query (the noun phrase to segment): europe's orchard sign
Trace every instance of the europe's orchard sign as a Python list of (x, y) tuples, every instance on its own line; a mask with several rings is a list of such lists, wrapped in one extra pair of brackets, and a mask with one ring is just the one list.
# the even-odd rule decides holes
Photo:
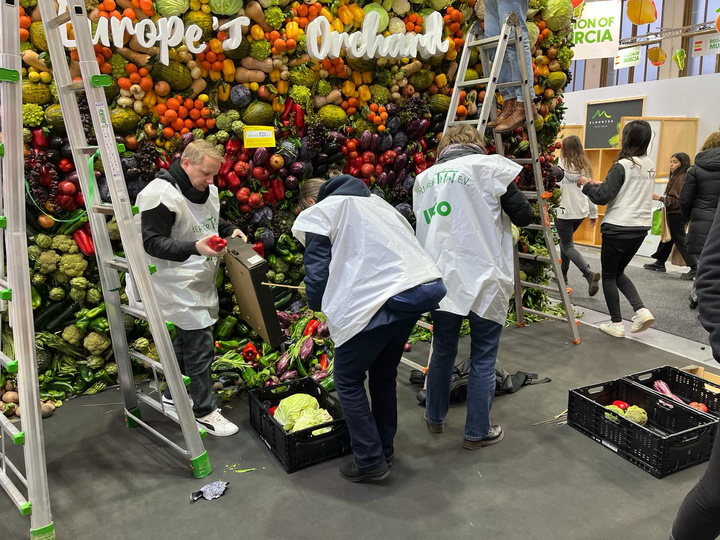
[[(435, 11), (425, 19), (426, 30), (424, 34), (396, 34), (386, 37), (377, 34), (379, 23), (379, 14), (370, 11), (364, 18), (361, 30), (352, 34), (334, 32), (325, 17), (318, 17), (309, 24), (306, 30), (308, 55), (315, 60), (339, 57), (341, 49), (346, 49), (348, 55), (355, 58), (414, 58), (419, 55), (426, 59), (447, 52), (450, 43), (442, 37), (443, 22), (441, 14)], [(202, 40), (203, 30), (196, 24), (186, 26), (180, 17), (173, 16), (156, 19), (145, 19), (134, 24), (130, 18), (99, 18), (92, 42), (108, 47), (123, 47), (125, 33), (135, 36), (142, 47), (158, 47), (157, 61), (167, 65), (169, 61), (169, 49), (178, 46), (184, 42), (189, 52), (199, 55), (206, 47)], [(242, 16), (221, 23), (217, 17), (213, 17), (213, 30), (227, 32), (228, 38), (222, 44), (226, 51), (237, 49), (242, 41), (243, 29), (252, 23), (248, 17)], [(75, 40), (69, 38), (66, 25), (62, 25), (60, 29), (64, 47), (75, 47)], [(67, 0), (60, 0), (59, 13), (67, 9)]]

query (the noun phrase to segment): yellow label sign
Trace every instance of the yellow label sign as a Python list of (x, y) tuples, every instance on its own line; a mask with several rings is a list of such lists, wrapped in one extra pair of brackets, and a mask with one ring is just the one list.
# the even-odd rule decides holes
[(246, 148), (272, 147), (276, 146), (274, 129), (266, 126), (246, 126), (243, 133), (243, 143)]

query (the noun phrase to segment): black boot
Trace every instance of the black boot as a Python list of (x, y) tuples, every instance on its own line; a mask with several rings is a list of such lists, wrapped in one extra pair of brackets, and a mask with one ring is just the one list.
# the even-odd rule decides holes
[(647, 263), (642, 266), (646, 269), (651, 270), (659, 272), (666, 272), (665, 264), (664, 263), (660, 263), (657, 261), (652, 262), (654, 263)]

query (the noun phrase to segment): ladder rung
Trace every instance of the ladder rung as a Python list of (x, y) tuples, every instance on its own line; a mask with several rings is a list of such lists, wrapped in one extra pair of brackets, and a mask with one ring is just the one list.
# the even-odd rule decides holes
[(79, 151), (84, 154), (91, 155), (95, 154), (97, 152), (98, 148), (97, 146), (84, 146), (86, 147), (81, 147), (80, 146)]
[(70, 22), (70, 14), (69, 9), (61, 14), (47, 22), (44, 26), (54, 29), (59, 27), (62, 25)]
[(10, 287), (9, 283), (8, 282), (4, 277), (0, 277), (0, 289), (9, 289)]
[[(188, 457), (192, 457), (189, 451), (181, 447), (169, 439), (161, 433), (149, 425), (141, 419), (132, 414), (126, 409), (124, 409), (125, 415), (132, 418), (132, 421), (143, 427), (151, 433), (161, 440), (171, 448), (175, 450), (183, 456)], [(151, 401), (156, 401), (151, 398), (143, 399), (144, 396), (138, 393), (137, 398), (144, 402), (148, 399)], [(172, 419), (171, 415), (167, 417)]]
[(500, 41), (501, 37), (500, 35), (492, 37), (483, 39), (469, 42), (466, 45), (469, 47), (479, 47), (488, 48), (492, 47)]
[(24, 515), (28, 513), (30, 503), (27, 501), (4, 471), (0, 470), (0, 485), (2, 486), (18, 509)]
[(522, 252), (518, 252), (518, 256), (521, 258), (538, 261), (542, 262), (551, 263), (552, 261), (549, 257), (527, 253)]
[(103, 203), (99, 205), (93, 205), (91, 208), (92, 211), (96, 213), (110, 215), (114, 215), (114, 208), (112, 204), (108, 203)]
[(534, 230), (544, 230), (544, 226), (540, 224), (530, 224), (520, 228)]
[(135, 318), (147, 320), (147, 315), (145, 311), (139, 309), (133, 308), (127, 305), (122, 305), (121, 310), (125, 313)]
[(476, 125), (479, 123), (479, 119), (472, 119), (468, 120), (452, 121), (448, 122), (448, 127), (450, 127), (456, 125), (465, 125), (472, 124)]
[(535, 160), (534, 158), (514, 158), (510, 161), (512, 161), (518, 164), (533, 164)]
[(527, 313), (533, 314), (539, 316), (550, 319), (567, 322), (567, 319), (565, 317), (561, 317), (556, 315), (540, 311), (528, 308), (523, 306), (523, 311)]
[(110, 268), (120, 271), (128, 272), (129, 270), (128, 264), (126, 259), (122, 257), (113, 257), (105, 260), (105, 265)]
[(179, 424), (179, 419), (177, 413), (172, 409), (163, 406), (160, 401), (142, 393), (138, 393), (137, 396), (138, 400), (149, 406), (165, 416)]
[(0, 427), (7, 433), (12, 437), (14, 444), (24, 444), (24, 434), (20, 429), (3, 414), (0, 414)]
[(484, 78), (480, 79), (474, 79), (467, 81), (460, 82), (456, 85), (461, 88), (462, 88), (470, 86), (475, 86), (487, 84), (490, 80), (490, 78)]
[(84, 90), (84, 86), (83, 81), (78, 81), (64, 86), (63, 85), (62, 90), (68, 92), (75, 92), (82, 91)]
[(137, 351), (133, 350), (129, 350), (128, 352), (130, 356), (143, 363), (161, 372), (164, 372), (164, 369), (161, 363), (156, 361)]
[(559, 292), (558, 288), (547, 285), (530, 282), (522, 280), (520, 282), (523, 287), (530, 288), (539, 289), (543, 290), (547, 292)]
[(521, 190), (521, 193), (527, 198), (538, 198), (538, 193), (534, 191), (529, 191)]
[(0, 363), (5, 370), (9, 373), (17, 372), (18, 364), (17, 360), (12, 360), (4, 353), (0, 351)]

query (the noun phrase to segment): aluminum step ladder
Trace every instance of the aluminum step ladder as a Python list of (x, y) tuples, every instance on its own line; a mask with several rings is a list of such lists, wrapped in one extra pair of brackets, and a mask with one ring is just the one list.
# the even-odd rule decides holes
[[(137, 209), (131, 206), (122, 170), (118, 148), (103, 87), (110, 86), (111, 77), (100, 73), (95, 56), (84, 0), (69, 0), (67, 11), (57, 12), (54, 0), (38, 0), (60, 103), (83, 195), (87, 205), (106, 309), (124, 402), (127, 427), (141, 426), (189, 460), (195, 477), (204, 478), (213, 471), (202, 441), (207, 432), (197, 425), (185, 387), (189, 380), (181, 374), (167, 326), (151, 280), (154, 268), (148, 264), (140, 233), (133, 217)], [(151, 368), (157, 383), (157, 372), (163, 373), (170, 390), (175, 408), (168, 408), (158, 399), (137, 391), (132, 372), (131, 357)], [(147, 320), (161, 361), (156, 361), (129, 348), (123, 322), (123, 313)], [(186, 448), (181, 447), (143, 420), (138, 401), (180, 424)], [(61, 40), (60, 27), (72, 22), (82, 80), (73, 81), (66, 60), (66, 51)], [(94, 182), (93, 161), (98, 152), (101, 157), (112, 202), (108, 204), (93, 200)], [(144, 311), (122, 305), (120, 300), (121, 272), (128, 273), (143, 300)], [(77, 101), (77, 91), (86, 94), (98, 146), (88, 146)], [(105, 218), (109, 215), (115, 216), (125, 252), (125, 257), (114, 256)]]
[[(530, 224), (525, 228), (543, 231), (549, 256), (545, 257), (521, 252), (514, 246), (515, 300), (518, 327), (524, 326), (525, 314), (532, 314), (547, 318), (566, 321), (570, 327), (573, 343), (579, 344), (581, 340), (573, 309), (562, 273), (550, 222), (547, 204), (543, 198), (544, 188), (537, 139), (533, 119), (534, 106), (531, 98), (530, 89), (533, 82), (530, 78), (523, 45), (523, 36), (517, 13), (513, 12), (507, 17), (498, 36), (488, 38), (484, 36), (480, 23), (475, 21), (468, 33), (460, 61), (444, 131), (455, 125), (476, 125), (478, 130), (485, 134), (489, 118), (496, 119), (495, 91), (499, 88), (521, 86), (526, 120), (523, 128), (527, 134), (532, 158), (511, 160), (522, 165), (532, 165), (536, 187), (535, 191), (523, 191), (526, 197), (537, 200), (541, 216), (540, 224)], [(540, 289), (549, 292), (558, 292), (567, 316), (561, 317), (522, 306), (522, 288)], [(478, 119), (455, 120), (453, 112), (457, 110), (461, 90), (485, 84), (486, 95)], [(519, 258), (551, 264), (557, 280), (557, 287), (520, 280)], [(509, 45), (516, 48), (521, 81), (498, 83), (502, 60)], [(484, 78), (464, 80), (472, 49), (477, 49), (483, 69)], [(502, 134), (494, 131), (494, 141), (499, 154), (504, 156)], [(490, 55), (493, 50), (497, 61), (493, 62)]]
[[(2, 144), (0, 150), (2, 165), (2, 179), (0, 183), (0, 229), (0, 311), (9, 310), (9, 321), (12, 328), (16, 361), (0, 352), (0, 367), (8, 372), (16, 372), (22, 415), (19, 425), (0, 414), (0, 484), (23, 515), (30, 515), (30, 539), (53, 540), (55, 534), (50, 505), (35, 349), (34, 326), (28, 260), (24, 179), (24, 152), (22, 132), (22, 85), (19, 28), (19, 0), (4, 0), (0, 6), (0, 106), (2, 113)], [(11, 440), (14, 445), (23, 445), (25, 477), (7, 455), (6, 446)], [(9, 470), (22, 483), (27, 492), (27, 499), (9, 477)]]

